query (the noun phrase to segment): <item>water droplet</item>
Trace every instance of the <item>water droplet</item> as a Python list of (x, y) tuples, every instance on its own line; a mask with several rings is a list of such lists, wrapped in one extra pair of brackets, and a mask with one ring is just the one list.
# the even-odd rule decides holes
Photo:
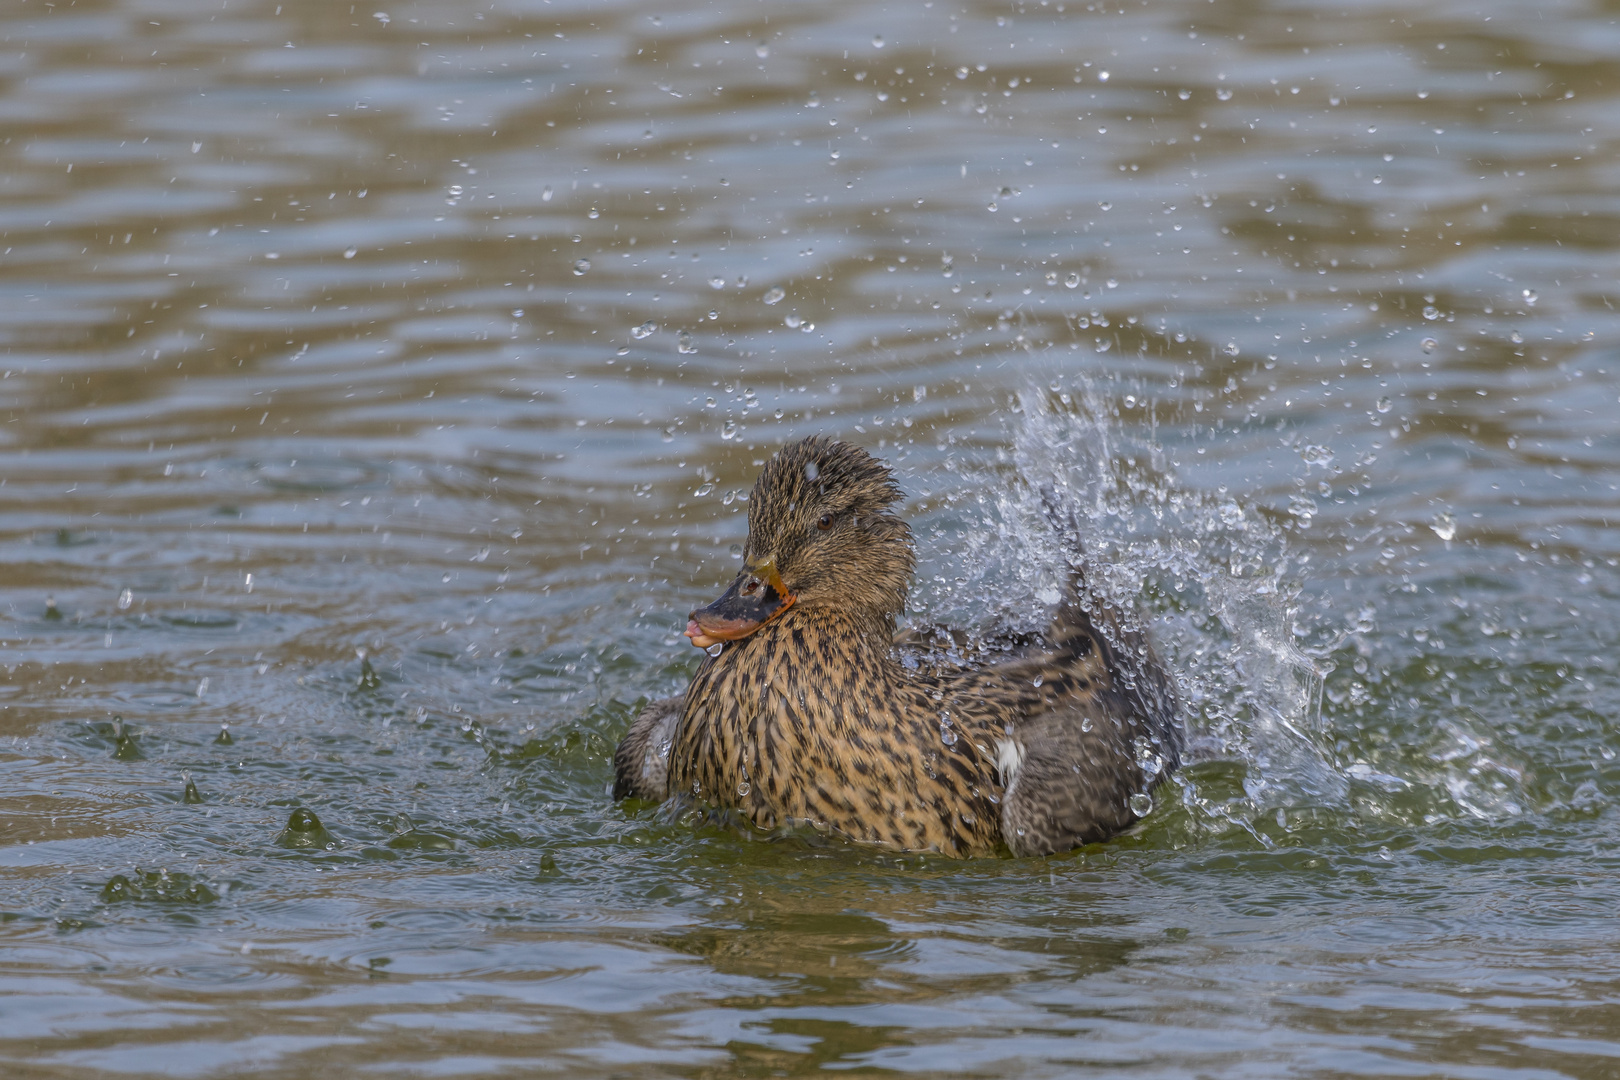
[(720, 276), (714, 276), (709, 279), (708, 283), (710, 287), (716, 290), (720, 290), (724, 288), (726, 283), (724, 278)]
[(1233, 92), (1231, 89), (1222, 87), (1223, 88), (1217, 88), (1216, 95), (1218, 99), (1223, 102), (1232, 100)]
[(1449, 543), (1456, 536), (1456, 523), (1451, 513), (1441, 513), (1434, 521), (1430, 527), (1440, 539)]
[(553, 189), (549, 184), (543, 188), (541, 196), (543, 202), (548, 202), (552, 200), (554, 194)]
[(355, 258), (357, 254), (357, 248), (351, 247), (344, 251), (343, 256), (346, 260)]
[(117, 608), (122, 611), (127, 610), (133, 605), (133, 593), (129, 588), (125, 588), (120, 593), (117, 600)]
[(1183, 101), (1189, 100), (1191, 96), (1191, 91), (1184, 89), (1178, 92), (1178, 98)]
[(1427, 305), (1422, 310), (1422, 315), (1425, 320), (1432, 321), (1436, 320), (1440, 317), (1440, 313), (1436, 307), (1432, 305)]
[(780, 287), (774, 287), (765, 293), (761, 300), (767, 305), (774, 305), (785, 299), (785, 290)]
[(948, 747), (954, 746), (958, 740), (958, 736), (952, 727), (948, 722), (942, 722), (940, 726), (940, 737), (943, 744)]
[(740, 781), (737, 788), (737, 792), (739, 796), (747, 796), (751, 790), (751, 784), (745, 779)]
[(1129, 810), (1138, 817), (1144, 817), (1153, 810), (1153, 798), (1145, 792), (1139, 792), (1131, 795), (1129, 799)]
[(658, 328), (655, 322), (649, 320), (631, 329), (631, 336), (637, 340), (641, 340), (651, 336)]
[(1071, 272), (1066, 277), (1064, 283), (1067, 288), (1074, 289), (1078, 287), (1080, 283), (1080, 275), (1075, 272)]
[(728, 420), (722, 425), (721, 436), (722, 440), (729, 441), (737, 437), (739, 429), (735, 422)]
[(591, 262), (587, 259), (581, 258), (574, 262), (573, 267), (573, 274), (576, 276), (582, 276), (591, 269)]
[(587, 217), (592, 220), (597, 220), (600, 216), (600, 211), (595, 207), (593, 207), (588, 210)]
[(1431, 354), (1438, 348), (1438, 342), (1435, 338), (1427, 337), (1421, 341), (1421, 348), (1423, 353), (1427, 354)]
[(1381, 414), (1388, 413), (1392, 407), (1392, 400), (1387, 396), (1382, 396), (1377, 400), (1376, 407), (1377, 411)]
[(1223, 351), (1227, 356), (1238, 356), (1240, 352), (1240, 347), (1234, 342), (1229, 342), (1224, 346)]
[(769, 55), (769, 48), (768, 44), (762, 42), (756, 46), (755, 51), (756, 56), (761, 59), (766, 59)]
[(1522, 344), (1524, 340), (1522, 333), (1516, 330), (1510, 333), (1510, 341), (1515, 344)]
[(679, 332), (677, 339), (677, 344), (678, 352), (682, 354), (692, 354), (698, 351), (697, 347), (690, 332), (684, 330)]
[(1316, 466), (1327, 468), (1332, 462), (1335, 456), (1333, 450), (1329, 447), (1317, 444), (1309, 444), (1300, 450), (1301, 457), (1307, 466)]
[(1523, 289), (1522, 294), (1528, 306), (1534, 306), (1538, 300), (1538, 295), (1536, 291), (1532, 289)]
[(872, 40), (872, 46), (876, 49), (882, 49), (885, 44), (884, 39), (879, 35), (875, 35)]

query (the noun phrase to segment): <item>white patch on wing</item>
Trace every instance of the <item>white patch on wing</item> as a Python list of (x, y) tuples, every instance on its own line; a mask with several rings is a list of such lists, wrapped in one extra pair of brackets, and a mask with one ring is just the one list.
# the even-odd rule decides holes
[(996, 741), (996, 766), (1002, 777), (1003, 787), (1011, 788), (1024, 759), (1026, 747), (1011, 738)]

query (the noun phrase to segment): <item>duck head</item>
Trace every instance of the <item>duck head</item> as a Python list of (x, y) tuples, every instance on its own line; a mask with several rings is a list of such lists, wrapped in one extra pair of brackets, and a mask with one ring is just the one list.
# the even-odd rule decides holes
[(814, 435), (783, 448), (768, 461), (750, 494), (749, 529), (742, 572), (718, 600), (691, 613), (685, 633), (700, 648), (748, 636), (792, 607), (835, 609), (873, 623), (891, 639), (895, 621), (904, 606), (915, 562), (909, 527), (889, 509), (902, 495), (888, 466), (856, 446)]

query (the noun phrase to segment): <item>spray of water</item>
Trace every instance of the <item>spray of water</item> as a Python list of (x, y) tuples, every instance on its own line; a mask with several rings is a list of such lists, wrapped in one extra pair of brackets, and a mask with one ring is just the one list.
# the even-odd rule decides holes
[[(1289, 561), (1283, 532), (1262, 512), (1229, 496), (1191, 490), (1178, 483), (1151, 431), (1132, 430), (1119, 419), (1118, 404), (1091, 385), (1076, 392), (1032, 387), (1024, 392), (1012, 424), (1012, 452), (971, 478), (933, 539), (947, 548), (944, 565), (964, 569), (933, 574), (933, 587), (921, 601), (923, 619), (972, 623), (987, 632), (998, 626), (1031, 631), (1043, 624), (1073, 561), (1079, 557), (1091, 599), (1125, 613), (1124, 630), (1146, 622), (1177, 685), (1189, 731), (1189, 761), (1224, 759), (1243, 765), (1242, 796), (1214, 801), (1184, 781), (1184, 801), (1210, 814), (1243, 820), (1261, 809), (1345, 806), (1349, 782), (1326, 758), (1320, 711), (1323, 671), (1302, 651), (1293, 628), (1291, 602), (1299, 593), (1287, 578)], [(1074, 522), (1079, 541), (1053, 528), (1050, 507), (1054, 500)]]

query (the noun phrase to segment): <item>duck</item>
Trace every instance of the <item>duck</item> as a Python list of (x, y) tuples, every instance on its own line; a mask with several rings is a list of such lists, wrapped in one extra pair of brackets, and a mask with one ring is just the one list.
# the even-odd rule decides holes
[(705, 654), (683, 694), (652, 701), (639, 712), (614, 752), (613, 797), (718, 812), (771, 834), (804, 827), (861, 845), (961, 858), (1052, 855), (1115, 837), (1151, 811), (1152, 793), (1180, 764), (1184, 738), (1175, 685), (1138, 621), (1087, 592), (1077, 520), (1065, 521), (1050, 490), (1044, 493), (1049, 518), (1062, 527), (1072, 552), (1060, 599), (1043, 632), (1000, 635), (982, 648), (964, 648), (969, 635), (945, 628), (900, 629), (917, 562), (912, 532), (895, 508), (904, 495), (889, 466), (857, 445), (815, 434), (785, 446), (767, 460), (750, 494), (742, 570), (715, 601), (690, 613), (684, 635)]

